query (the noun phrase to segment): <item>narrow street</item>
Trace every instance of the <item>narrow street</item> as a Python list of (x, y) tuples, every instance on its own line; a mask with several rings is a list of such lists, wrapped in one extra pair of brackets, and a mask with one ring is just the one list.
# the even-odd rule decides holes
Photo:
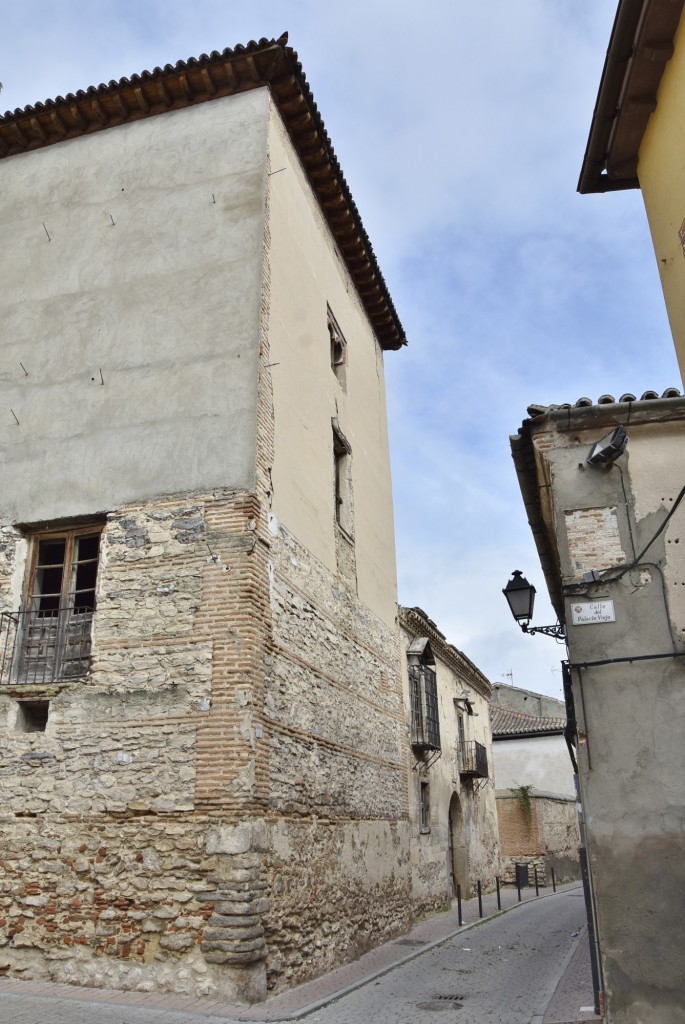
[[(578, 887), (544, 899), (534, 900), (462, 932), (301, 1019), (310, 1024), (427, 1024), (442, 1024), (543, 1024), (544, 1013), (585, 921), (582, 889)], [(218, 1021), (231, 1024), (240, 1018), (201, 1014), (175, 1011), (169, 1001), (131, 995), (129, 1005), (47, 997), (17, 992), (14, 984), (10, 992), (0, 979), (0, 1024), (41, 1024), (48, 1019), (52, 1024), (214, 1024)], [(249, 1014), (250, 1020), (259, 1020), (256, 1007)]]
[(456, 1021), (460, 1024), (529, 1024), (541, 1015), (556, 986), (562, 966), (585, 920), (582, 890), (578, 889), (554, 898), (531, 902), (452, 939), (309, 1017), (308, 1024), (409, 1024)]

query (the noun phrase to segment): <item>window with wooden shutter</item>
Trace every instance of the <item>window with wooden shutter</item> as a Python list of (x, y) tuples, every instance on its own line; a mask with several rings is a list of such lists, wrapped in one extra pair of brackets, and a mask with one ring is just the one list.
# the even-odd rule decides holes
[(92, 622), (96, 604), (96, 585), (100, 549), (101, 527), (91, 525), (74, 529), (49, 531), (31, 536), (31, 557), (24, 604), (17, 615), (12, 658), (12, 674), (17, 682), (39, 683), (79, 677), (89, 671)]

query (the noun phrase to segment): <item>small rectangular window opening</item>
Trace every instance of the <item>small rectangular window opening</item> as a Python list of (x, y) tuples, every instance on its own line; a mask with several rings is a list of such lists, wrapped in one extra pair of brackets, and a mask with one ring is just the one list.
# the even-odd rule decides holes
[(15, 728), (17, 732), (29, 733), (30, 732), (45, 732), (49, 715), (49, 701), (20, 701), (18, 704), (18, 711)]
[(420, 827), (422, 833), (430, 832), (431, 828), (430, 809), (430, 790), (429, 783), (421, 781), (420, 785)]
[(339, 382), (344, 386), (346, 382), (345, 377), (347, 358), (347, 344), (345, 338), (329, 307), (327, 314), (328, 329), (330, 340), (330, 354), (331, 366)]

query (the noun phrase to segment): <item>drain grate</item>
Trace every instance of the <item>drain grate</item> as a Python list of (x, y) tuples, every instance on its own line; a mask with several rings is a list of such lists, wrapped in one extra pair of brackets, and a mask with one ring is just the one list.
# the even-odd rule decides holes
[(447, 995), (439, 995), (434, 997), (431, 1001), (421, 1002), (416, 1004), (418, 1009), (429, 1011), (443, 1011), (453, 1009), (459, 1009), (463, 1007), (463, 1003), (459, 1001), (464, 998), (463, 996)]
[(399, 939), (401, 940), (395, 940), (395, 944), (407, 946), (414, 947), (424, 946), (426, 944), (425, 940)]

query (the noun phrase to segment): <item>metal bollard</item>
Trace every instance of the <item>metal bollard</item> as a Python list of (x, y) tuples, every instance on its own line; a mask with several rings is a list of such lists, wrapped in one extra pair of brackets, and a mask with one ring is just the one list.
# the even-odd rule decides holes
[(463, 926), (462, 909), (461, 887), (458, 883), (456, 887), (457, 893), (458, 915), (458, 923), (460, 927)]
[(482, 920), (483, 915), (482, 894), (481, 886), (481, 882), (479, 879), (477, 882), (477, 889), (479, 912), (479, 916)]
[(538, 865), (534, 864), (534, 879), (536, 896), (539, 896), (539, 890), (538, 875), (537, 866)]
[(496, 875), (496, 882), (497, 904), (498, 910), (501, 910), (501, 902), (500, 881), (500, 877)]
[(556, 885), (554, 869), (555, 868), (551, 867), (551, 873), (553, 892), (556, 893)]

